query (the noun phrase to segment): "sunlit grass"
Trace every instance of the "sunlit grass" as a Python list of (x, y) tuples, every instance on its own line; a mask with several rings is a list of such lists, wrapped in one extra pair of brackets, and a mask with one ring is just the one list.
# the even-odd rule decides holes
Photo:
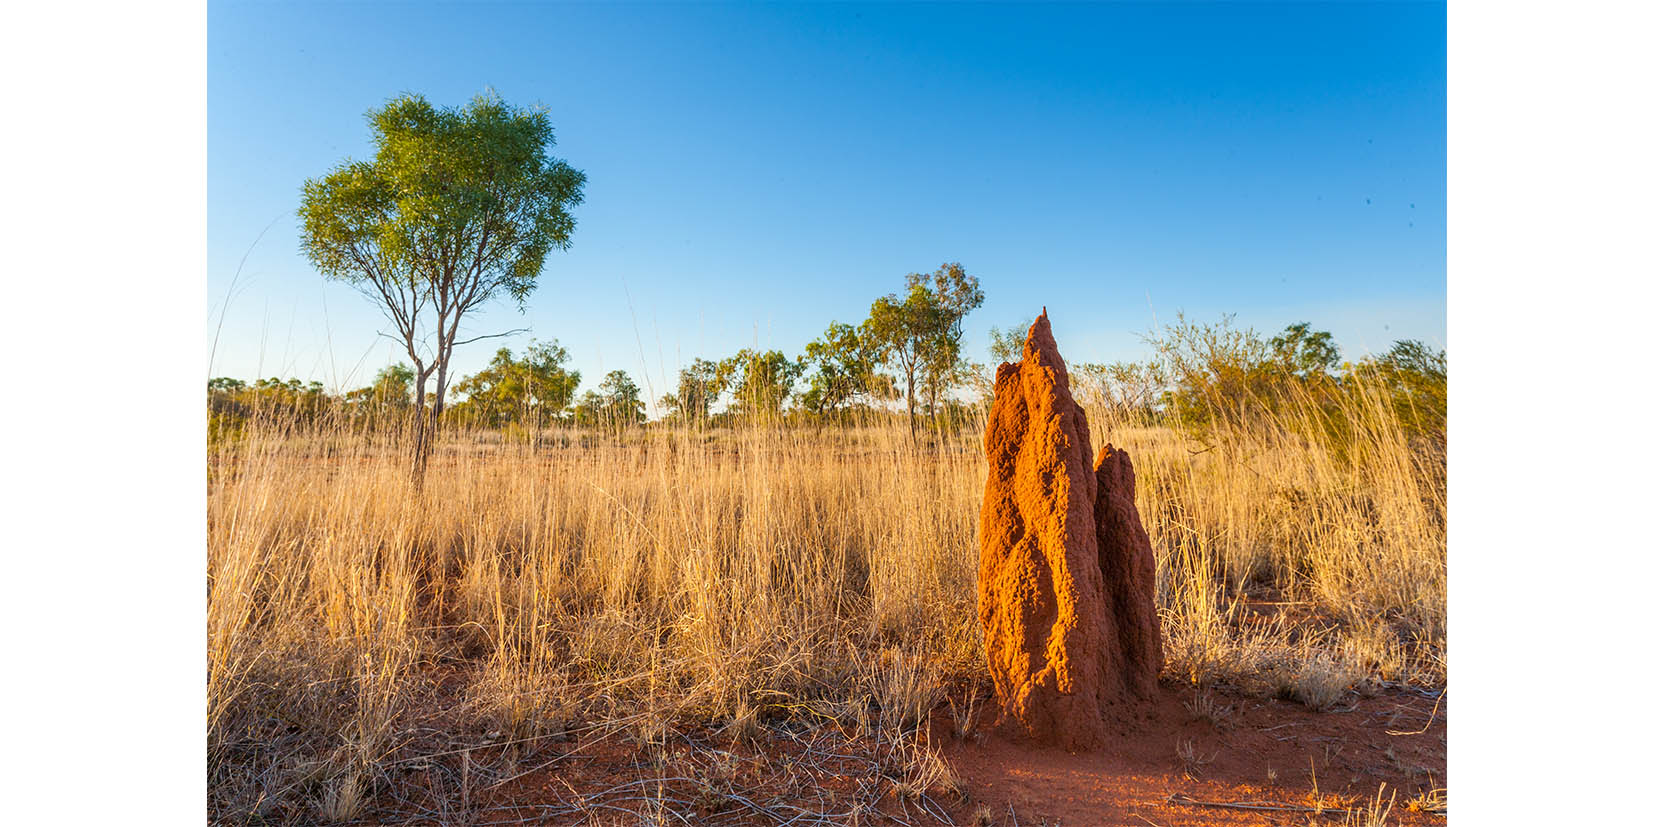
[[(213, 448), (209, 472), (208, 625), (209, 755), (215, 812), (252, 811), (273, 796), (305, 801), (318, 813), (347, 816), (386, 782), (414, 720), (490, 732), (511, 743), (616, 723), (647, 744), (670, 722), (714, 721), (741, 733), (782, 717), (855, 728), (910, 728), (943, 698), (939, 687), (985, 675), (976, 615), (977, 521), (985, 477), (979, 419), (913, 444), (903, 419), (843, 428), (635, 429), (618, 434), (548, 430), (537, 446), (492, 432), (447, 434), (422, 490), (410, 485), (402, 445), (339, 427), (292, 429), (258, 421)], [(1402, 433), (1383, 395), (1357, 388), (1344, 398), (1353, 436), (1317, 437), (1311, 404), (1255, 422), (1222, 424), (1213, 449), (1095, 404), (1090, 407), (1094, 448), (1108, 441), (1131, 452), (1138, 475), (1138, 504), (1154, 546), (1170, 680), (1230, 684), (1323, 706), (1380, 680), (1437, 683), (1445, 673), (1445, 459)]]

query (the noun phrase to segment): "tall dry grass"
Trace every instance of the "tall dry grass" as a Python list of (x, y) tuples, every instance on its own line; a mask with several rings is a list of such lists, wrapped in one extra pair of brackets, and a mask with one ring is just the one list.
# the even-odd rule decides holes
[(1138, 503), (1156, 552), (1159, 593), (1172, 669), (1195, 682), (1218, 680), (1290, 696), (1320, 707), (1329, 702), (1314, 697), (1346, 686), (1384, 681), (1435, 682), (1445, 677), (1446, 559), (1446, 455), (1441, 435), (1421, 436), (1403, 427), (1402, 400), (1376, 382), (1355, 378), (1339, 388), (1290, 384), (1282, 396), (1239, 413), (1219, 414), (1195, 441), (1165, 428), (1142, 429), (1140, 416), (1096, 403), (1099, 394), (1080, 388), (1093, 422), (1094, 441), (1112, 441), (1132, 452), (1139, 478)]
[[(214, 818), (235, 822), (279, 806), (310, 808), (316, 818), (349, 820), (445, 733), (474, 732), (511, 746), (606, 727), (646, 748), (686, 721), (714, 725), (738, 736), (783, 718), (857, 731), (910, 729), (944, 698), (944, 686), (984, 675), (975, 601), (977, 515), (985, 476), (978, 418), (915, 446), (902, 419), (845, 428), (636, 429), (618, 434), (552, 430), (535, 446), (489, 433), (449, 434), (421, 491), (410, 486), (402, 445), (340, 425), (297, 430), (256, 421), (212, 451), (209, 473), (209, 767)], [(1095, 447), (1109, 440), (1134, 457), (1140, 509), (1154, 545), (1171, 678), (1291, 696), (1318, 707), (1379, 681), (1439, 682), (1445, 673), (1445, 459), (1404, 435), (1384, 394), (1356, 389), (1343, 404), (1356, 436), (1315, 436), (1316, 405), (1225, 426), (1211, 449), (1104, 405), (1086, 389)]]

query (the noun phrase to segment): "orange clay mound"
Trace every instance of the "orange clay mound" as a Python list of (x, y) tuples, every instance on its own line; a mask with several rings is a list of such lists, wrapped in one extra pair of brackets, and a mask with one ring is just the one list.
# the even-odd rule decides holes
[(1133, 503), (1134, 483), (1128, 457), (1107, 447), (1093, 468), (1088, 461), (1090, 437), (1084, 412), (1070, 396), (1066, 366), (1056, 348), (1047, 317), (1043, 313), (1030, 328), (1020, 363), (999, 366), (985, 441), (989, 472), (981, 515), (978, 601), (988, 664), (1002, 710), (1001, 725), (1039, 742), (1073, 750), (1095, 749), (1104, 740), (1105, 718), (1127, 718), (1128, 702), (1154, 693), (1161, 662), (1159, 629), (1154, 610), (1153, 557)]
[(1098, 559), (1105, 593), (1112, 602), (1112, 615), (1122, 657), (1115, 668), (1105, 670), (1105, 674), (1118, 674), (1122, 687), (1139, 697), (1152, 696), (1158, 685), (1158, 676), (1164, 664), (1159, 621), (1155, 605), (1155, 565), (1153, 551), (1135, 504), (1135, 475), (1128, 453), (1105, 443), (1096, 460), (1097, 499), (1094, 514), (1097, 529)]

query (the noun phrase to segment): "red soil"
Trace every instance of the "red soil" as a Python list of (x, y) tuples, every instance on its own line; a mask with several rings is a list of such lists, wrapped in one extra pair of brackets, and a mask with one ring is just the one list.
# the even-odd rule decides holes
[[(622, 733), (576, 738), (538, 750), (521, 776), (497, 785), (479, 783), (468, 799), (490, 823), (513, 824), (647, 823), (649, 795), (663, 795), (690, 806), (698, 823), (750, 825), (782, 823), (803, 809), (818, 813), (848, 813), (859, 792), (881, 788), (874, 812), (861, 816), (862, 824), (943, 824), (939, 810), (958, 825), (973, 824), (978, 809), (988, 807), (994, 825), (1093, 827), (1146, 824), (1160, 827), (1343, 824), (1346, 809), (1365, 810), (1383, 785), (1382, 801), (1393, 802), (1387, 825), (1445, 825), (1445, 814), (1407, 810), (1407, 802), (1420, 793), (1445, 786), (1446, 704), (1420, 691), (1392, 689), (1375, 696), (1355, 697), (1319, 714), (1295, 703), (1185, 688), (1163, 688), (1155, 700), (1139, 704), (1140, 722), (1110, 725), (1106, 749), (1078, 754), (1039, 745), (995, 727), (991, 707), (974, 730), (959, 739), (945, 704), (936, 711), (927, 735), (961, 779), (958, 794), (932, 788), (924, 803), (901, 799), (890, 784), (894, 767), (864, 738), (841, 740), (831, 727), (809, 730), (782, 724), (763, 731), (755, 743), (709, 729), (672, 734), (663, 747), (642, 748)], [(421, 824), (444, 807), (427, 798), (403, 814)], [(1214, 699), (1217, 715), (1200, 715), (1191, 709), (1202, 696)], [(1249, 810), (1204, 806), (1193, 801), (1284, 808)], [(733, 803), (736, 794), (771, 811), (767, 816)], [(593, 802), (583, 814), (556, 807), (580, 799)], [(475, 759), (487, 764), (494, 747), (475, 750)], [(1193, 761), (1178, 755), (1181, 744), (1189, 744)], [(459, 797), (450, 780), (446, 795), (451, 803)], [(411, 778), (417, 788), (430, 786), (430, 779)]]
[[(1147, 707), (1140, 725), (1110, 732), (1105, 750), (1075, 754), (1032, 744), (984, 725), (978, 735), (953, 739), (951, 726), (940, 723), (932, 734), (955, 769), (965, 778), (974, 801), (956, 812), (957, 821), (984, 803), (992, 809), (996, 824), (1010, 824), (1012, 807), (1018, 824), (1111, 825), (1291, 825), (1344, 823), (1342, 808), (1365, 809), (1384, 783), (1383, 801), (1395, 800), (1387, 824), (1445, 824), (1445, 815), (1406, 810), (1407, 801), (1422, 792), (1446, 787), (1446, 706), (1416, 692), (1393, 690), (1371, 697), (1357, 697), (1319, 714), (1295, 703), (1215, 694), (1221, 726), (1191, 710), (1201, 692), (1186, 687), (1165, 691)], [(1177, 796), (1197, 801), (1311, 808), (1318, 803), (1327, 808), (1324, 813), (1215, 808), (1178, 801)], [(1187, 743), (1194, 761), (1179, 756), (1179, 746)]]

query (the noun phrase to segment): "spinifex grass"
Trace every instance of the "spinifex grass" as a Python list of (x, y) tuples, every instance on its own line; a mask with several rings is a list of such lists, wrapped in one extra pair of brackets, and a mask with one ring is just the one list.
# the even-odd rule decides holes
[[(208, 516), (209, 763), (213, 817), (226, 820), (278, 806), (347, 819), (397, 784), (397, 768), (418, 763), (422, 732), (472, 731), (513, 746), (604, 727), (645, 747), (658, 746), (671, 727), (701, 722), (743, 735), (782, 718), (833, 725), (845, 732), (909, 728), (943, 697), (940, 687), (984, 675), (975, 606), (976, 529), (984, 479), (979, 420), (914, 442), (901, 418), (831, 428), (763, 426), (713, 430), (547, 431), (535, 445), (488, 433), (447, 433), (422, 489), (409, 484), (405, 447), (389, 436), (255, 420), (211, 452)], [(1138, 474), (1138, 503), (1154, 546), (1171, 679), (1228, 683), (1324, 702), (1371, 679), (1437, 682), (1444, 672), (1445, 459), (1403, 436), (1382, 394), (1348, 392), (1341, 436), (1314, 426), (1323, 409), (1310, 405), (1255, 422), (1221, 424), (1212, 450), (1094, 404), (1090, 410), (1095, 448), (1107, 440), (1131, 452)]]

